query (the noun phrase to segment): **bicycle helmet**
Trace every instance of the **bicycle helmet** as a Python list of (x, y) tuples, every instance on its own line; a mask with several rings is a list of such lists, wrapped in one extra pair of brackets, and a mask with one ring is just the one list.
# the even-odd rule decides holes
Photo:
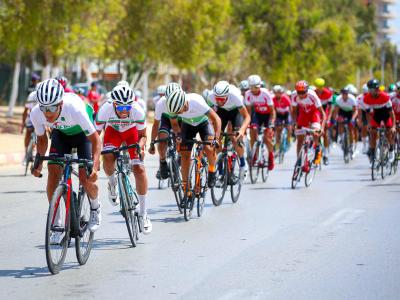
[(304, 80), (300, 80), (302, 81), (298, 81), (295, 86), (295, 90), (298, 92), (307, 92), (309, 88), (308, 82)]
[(165, 95), (166, 89), (166, 85), (162, 85), (158, 86), (157, 90), (157, 94), (161, 96)]
[(48, 79), (39, 83), (37, 89), (37, 99), (38, 101), (41, 106), (52, 106), (56, 105), (61, 102), (64, 94), (64, 89), (60, 83), (57, 80), (53, 79)]
[(239, 85), (239, 89), (243, 91), (244, 89), (245, 91), (249, 89), (249, 84), (248, 80), (242, 80)]
[(182, 108), (184, 105), (186, 100), (186, 96), (184, 91), (180, 89), (177, 89), (172, 92), (172, 93), (168, 95), (166, 102), (167, 109), (169, 113), (175, 114), (179, 112)]
[(368, 81), (367, 84), (368, 89), (373, 89), (378, 90), (380, 88), (380, 84), (379, 80), (375, 79), (372, 79)]
[(215, 96), (220, 97), (224, 97), (228, 96), (229, 90), (229, 82), (225, 81), (220, 81), (214, 86), (213, 91), (215, 95)]
[(314, 85), (318, 88), (322, 88), (325, 87), (325, 80), (322, 78), (318, 78), (314, 81)]
[(115, 104), (120, 105), (127, 105), (131, 104), (134, 100), (134, 96), (135, 96), (133, 91), (129, 86), (123, 85), (118, 85), (113, 88), (113, 89), (111, 93), (111, 98)]
[(248, 79), (249, 86), (252, 87), (261, 87), (261, 79), (259, 75), (250, 75)]
[(169, 83), (166, 87), (165, 96), (167, 99), (169, 95), (174, 91), (178, 89), (181, 89), (181, 87), (178, 83), (174, 82)]
[(282, 86), (280, 85), (277, 85), (273, 86), (273, 92), (276, 93), (284, 93), (284, 90)]

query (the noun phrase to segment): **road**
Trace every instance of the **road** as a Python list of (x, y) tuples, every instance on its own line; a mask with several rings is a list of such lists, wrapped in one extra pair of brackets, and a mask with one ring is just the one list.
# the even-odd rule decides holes
[(155, 158), (146, 158), (150, 179), (149, 212), (153, 222), (153, 234), (142, 237), (137, 248), (131, 248), (122, 216), (106, 201), (106, 180), (103, 172), (100, 179), (104, 223), (96, 234), (95, 246), (86, 266), (78, 266), (73, 248), (69, 250), (64, 269), (54, 277), (47, 270), (44, 249), (44, 232), (47, 209), (44, 190), (46, 180), (20, 176), (23, 167), (0, 168), (0, 299), (44, 299), (48, 298), (97, 299), (135, 298), (142, 299), (400, 299), (400, 254), (400, 176), (396, 175), (372, 183), (366, 158), (360, 154), (348, 165), (344, 166), (338, 149), (333, 150), (330, 166), (323, 168), (310, 188), (290, 189), (290, 180), (294, 158), (293, 148), (283, 165), (279, 165), (270, 175), (267, 183), (245, 184), (239, 202), (233, 206), (228, 196), (221, 207), (213, 207), (209, 196), (203, 217), (186, 223), (176, 210), (171, 190), (158, 190), (154, 175), (158, 164)]

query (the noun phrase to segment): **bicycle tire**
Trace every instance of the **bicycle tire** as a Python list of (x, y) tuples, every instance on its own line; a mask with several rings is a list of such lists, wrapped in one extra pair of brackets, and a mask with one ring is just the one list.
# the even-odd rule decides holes
[(310, 161), (309, 162), (310, 166), (309, 173), (308, 171), (305, 175), (305, 186), (308, 187), (311, 185), (315, 178), (317, 167), (317, 166)]
[(56, 218), (56, 214), (55, 209), (59, 211), (64, 207), (66, 210), (66, 187), (63, 185), (59, 185), (55, 190), (49, 205), (46, 224), (45, 240), (45, 244), (46, 260), (49, 271), (53, 274), (58, 274), (60, 271), (65, 260), (66, 255), (68, 247), (69, 235), (69, 229), (70, 215), (65, 216), (61, 215), (59, 219), (64, 220), (64, 235), (59, 245), (60, 247), (60, 252), (61, 252), (57, 261), (54, 261), (52, 253), (52, 250), (56, 251), (55, 246), (50, 243), (50, 238), (53, 231), (52, 229), (54, 220)]
[(255, 158), (256, 153), (258, 153), (259, 143), (257, 142), (255, 142), (254, 146), (253, 144), (253, 149), (251, 153), (251, 156), (249, 162), (249, 170), (251, 183), (254, 184), (256, 183), (258, 178), (259, 172), (259, 167), (253, 164), (257, 161)]
[(376, 148), (374, 158), (371, 163), (371, 175), (372, 181), (375, 181), (377, 178), (380, 170), (380, 166), (379, 159), (380, 156), (378, 148)]
[(77, 215), (79, 224), (79, 235), (75, 239), (75, 247), (77, 260), (80, 265), (86, 264), (91, 252), (93, 244), (94, 233), (89, 230), (88, 226), (90, 215), (90, 200), (83, 188), (80, 188), (80, 191), (78, 195), (78, 202), (79, 206)]
[(291, 188), (294, 189), (296, 188), (301, 178), (302, 174), (301, 157), (302, 153), (300, 151), (300, 154), (296, 161), (293, 172), (291, 184)]
[(135, 212), (131, 204), (132, 200), (129, 195), (127, 181), (129, 182), (129, 178), (126, 178), (126, 174), (121, 173), (117, 176), (119, 181), (118, 186), (123, 188), (120, 188), (120, 199), (121, 207), (127, 228), (129, 236), (131, 242), (133, 247), (137, 247), (138, 234), (138, 230), (136, 216)]
[[(217, 181), (215, 185), (211, 190), (211, 196), (214, 206), (219, 206), (222, 204), (227, 188), (228, 173), (227, 168), (227, 158), (225, 154), (220, 154), (217, 159), (216, 165), (217, 167), (217, 171), (216, 175), (217, 177)], [(224, 164), (222, 166), (222, 174), (220, 174), (220, 164)], [(218, 194), (217, 190), (220, 190), (220, 194)], [(221, 175), (222, 176), (222, 180), (220, 180)]]
[(185, 195), (184, 200), (184, 217), (185, 221), (189, 221), (191, 218), (194, 205), (195, 197), (195, 181), (196, 163), (197, 163), (195, 159), (192, 159), (189, 170), (188, 178), (187, 182)]
[[(229, 173), (231, 180), (230, 191), (231, 189), (231, 199), (233, 203), (236, 203), (239, 199), (239, 198), (241, 191), (242, 185), (242, 181), (240, 178), (240, 161), (239, 161), (237, 153), (236, 152), (236, 157), (232, 163), (232, 169)], [(235, 192), (235, 188), (237, 189)]]
[[(200, 217), (202, 216), (204, 210), (206, 194), (207, 189), (208, 171), (205, 166), (202, 166), (201, 170), (199, 171), (200, 175), (200, 182), (201, 190), (199, 195), (197, 195), (197, 216)], [(196, 172), (197, 174), (197, 169)]]
[(170, 175), (171, 182), (171, 186), (176, 202), (179, 212), (182, 213), (182, 209), (181, 204), (183, 197), (182, 183), (180, 170), (178, 165), (176, 161), (174, 159), (170, 159), (169, 162), (169, 168), (171, 176)]

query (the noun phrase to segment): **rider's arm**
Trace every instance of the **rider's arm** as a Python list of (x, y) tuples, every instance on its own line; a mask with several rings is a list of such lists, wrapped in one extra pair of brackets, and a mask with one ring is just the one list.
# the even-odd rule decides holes
[(276, 111), (273, 105), (270, 105), (269, 108), (271, 112), (271, 115), (270, 124), (273, 124), (271, 125), (275, 124), (276, 115)]
[(296, 124), (297, 123), (297, 119), (298, 115), (297, 117), (298, 110), (297, 106), (293, 106), (292, 104), (292, 118), (294, 123)]
[(151, 137), (151, 141), (152, 143), (155, 139), (156, 140), (158, 132), (160, 121), (155, 119), (154, 118), (153, 126), (152, 124)]
[(98, 170), (98, 169), (100, 165), (101, 144), (101, 142), (99, 134), (96, 132), (95, 132), (92, 134), (87, 136), (92, 145), (92, 149), (93, 165), (93, 170)]
[(26, 107), (25, 106), (22, 116), (22, 122), (21, 126), (23, 127), (25, 123), (26, 119), (28, 115), (28, 110), (30, 110)]
[(241, 127), (240, 130), (243, 136), (244, 135), (245, 135), (247, 128), (250, 123), (251, 119), (249, 114), (246, 108), (244, 106), (239, 109), (239, 111), (240, 113), (243, 118), (243, 122)]
[(180, 125), (179, 127), (178, 120), (176, 118), (172, 118), (170, 119), (172, 128), (174, 132), (177, 136), (180, 136), (181, 132)]
[(326, 129), (325, 128), (326, 122), (326, 114), (322, 106), (321, 106), (318, 108), (320, 113), (322, 117), (322, 121), (321, 122), (322, 126), (322, 130)]
[(39, 156), (43, 156), (45, 155), (48, 148), (48, 139), (47, 134), (43, 134), (45, 135), (37, 136), (37, 152), (41, 155)]
[(218, 139), (220, 137), (221, 131), (221, 120), (217, 114), (214, 110), (210, 109), (208, 113), (209, 118), (210, 118), (214, 128), (215, 136)]
[(145, 127), (144, 129), (138, 130), (138, 143), (141, 149), (143, 149), (146, 144), (147, 138), (147, 131)]
[(353, 106), (353, 109), (352, 120), (354, 123), (358, 115), (358, 111), (356, 106)]
[(249, 114), (250, 116), (252, 111), (252, 106), (250, 105), (246, 105), (246, 108)]
[(336, 120), (339, 110), (339, 106), (332, 106), (332, 109), (333, 113), (331, 114), (331, 118), (332, 120), (332, 116), (334, 120)]

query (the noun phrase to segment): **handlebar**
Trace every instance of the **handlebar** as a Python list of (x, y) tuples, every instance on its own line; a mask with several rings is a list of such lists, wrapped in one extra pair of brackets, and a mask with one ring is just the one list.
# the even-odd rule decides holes
[[(38, 153), (37, 153), (35, 157), (34, 163), (32, 169), (32, 170), (36, 170), (41, 162), (46, 161), (51, 161), (60, 162), (64, 164), (68, 163), (71, 164), (83, 164), (90, 175), (92, 171), (93, 165), (93, 160), (74, 158), (73, 159), (72, 154), (66, 154), (63, 156), (56, 155), (42, 156)], [(42, 175), (42, 174), (38, 175), (41, 179)]]
[(321, 131), (322, 130), (317, 130), (309, 128), (303, 127), (303, 128), (295, 130), (295, 134), (296, 136), (298, 135), (311, 134), (316, 133), (320, 133)]
[(120, 152), (126, 150), (133, 148), (136, 148), (137, 151), (139, 156), (139, 159), (142, 160), (142, 155), (140, 151), (141, 149), (140, 145), (136, 143), (137, 144), (126, 145), (128, 146), (122, 146), (118, 148), (114, 148), (106, 150), (103, 150), (100, 155), (109, 154), (119, 155)]

